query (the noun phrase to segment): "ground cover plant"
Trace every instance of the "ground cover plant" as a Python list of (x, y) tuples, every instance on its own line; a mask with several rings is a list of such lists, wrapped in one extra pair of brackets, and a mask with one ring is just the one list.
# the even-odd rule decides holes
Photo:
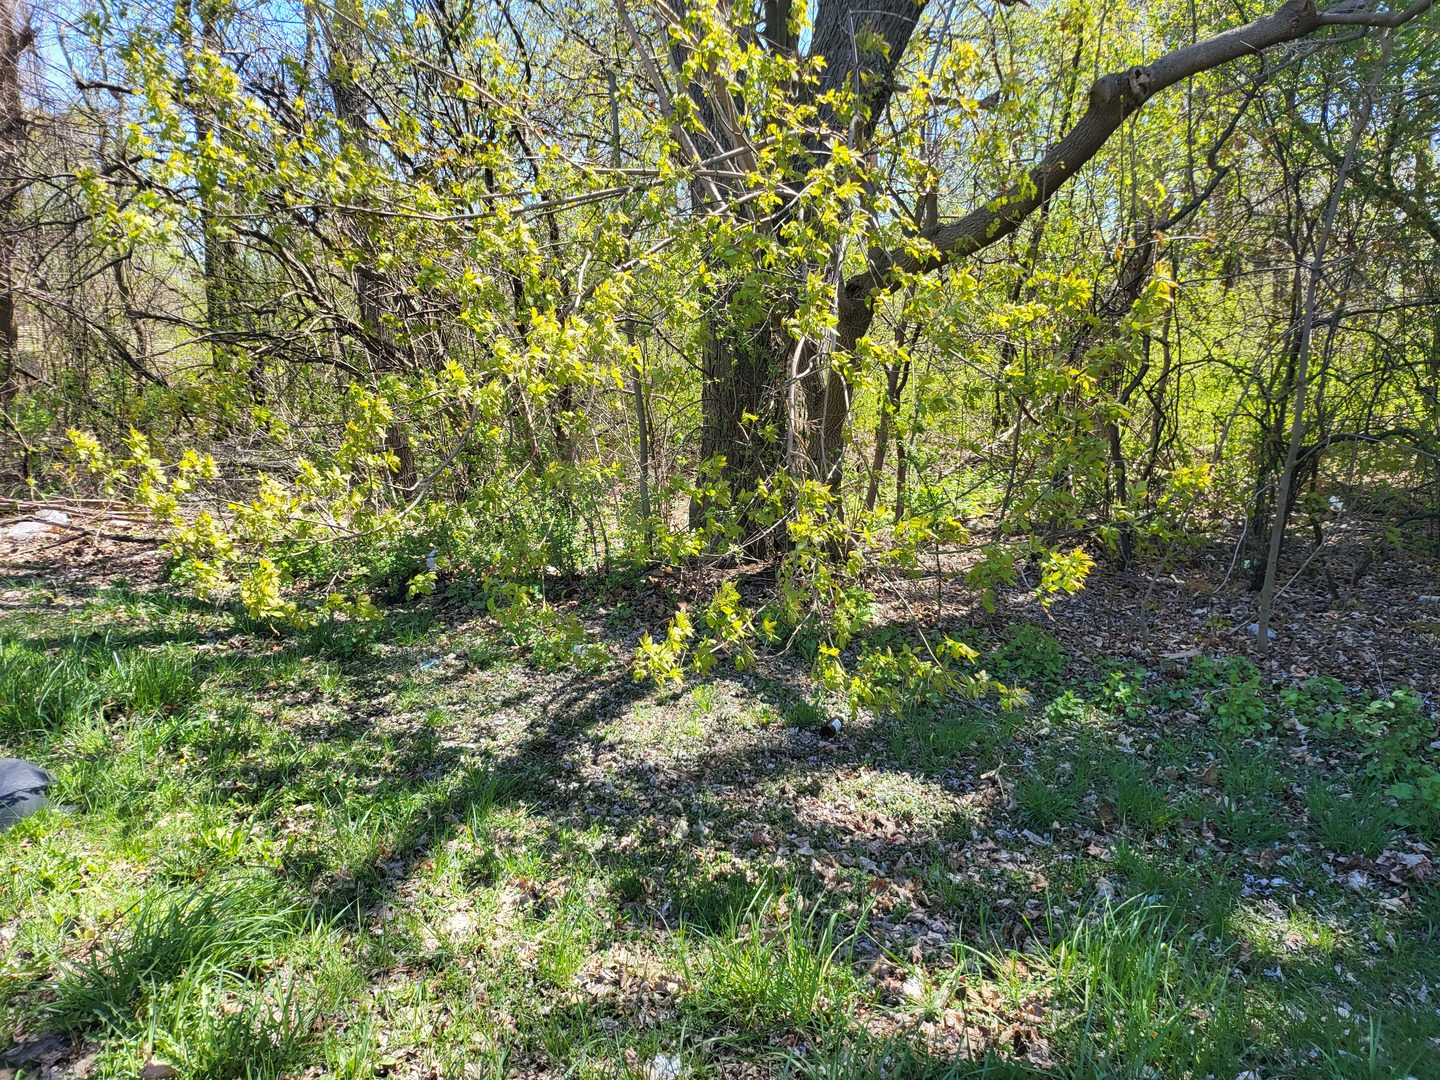
[(3, 594), (3, 679), (38, 691), (5, 699), (3, 751), (47, 762), (59, 778), (58, 803), (0, 838), (0, 1004), (13, 1039), (37, 1052), (19, 1075), (132, 1076), (145, 1067), (206, 1076), (1437, 1076), (1440, 1024), (1434, 993), (1440, 908), (1433, 863), (1440, 807), (1420, 794), (1435, 766), (1435, 719), (1421, 691), (1267, 672), (1238, 652), (1122, 665), (1028, 619), (991, 623), (980, 658), (1034, 689), (1025, 709), (961, 700), (850, 719), (840, 696), (814, 697), (803, 662), (774, 660), (665, 689), (633, 678), (634, 583), (587, 594), (589, 651), (564, 664), (473, 600), (399, 608), (378, 623), (363, 651), (300, 634), (279, 639), (232, 608), (196, 605), (163, 586), (11, 576)]

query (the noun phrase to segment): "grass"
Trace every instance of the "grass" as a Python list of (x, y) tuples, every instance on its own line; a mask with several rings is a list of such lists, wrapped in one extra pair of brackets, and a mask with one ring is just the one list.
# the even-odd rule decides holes
[(697, 961), (687, 948), (682, 955), (686, 982), (697, 989), (690, 1006), (699, 1014), (717, 1017), (722, 1023), (793, 1030), (824, 1029), (858, 987), (849, 963), (848, 941), (841, 935), (839, 912), (827, 916), (816, 907), (797, 911), (795, 896), (760, 892), (742, 909), (733, 910), (721, 926), (696, 942)]
[(1396, 834), (1394, 814), (1388, 805), (1382, 789), (1372, 783), (1359, 785), (1355, 791), (1338, 792), (1332, 784), (1314, 783), (1306, 790), (1306, 807), (1319, 839), (1328, 849), (1358, 854), (1373, 859), (1382, 853), (1394, 839)]
[[(57, 773), (61, 804), (0, 836), (0, 1036), (62, 1032), (95, 1077), (133, 1076), (152, 1057), (186, 1076), (644, 1076), (943, 1077), (1440, 1077), (1433, 974), (1440, 966), (1440, 899), (1419, 843), (1436, 841), (1416, 805), (1397, 800), (1393, 786), (1429, 718), (1411, 702), (1374, 707), (1337, 683), (1273, 691), (1236, 666), (1058, 682), (1076, 664), (1044, 630), (1013, 628), (994, 650), (995, 668), (1037, 691), (1031, 710), (1003, 716), (985, 705), (847, 722), (839, 739), (817, 737), (830, 706), (776, 667), (743, 681), (721, 676), (667, 696), (637, 687), (606, 642), (574, 663), (456, 611), (405, 611), (357, 639), (341, 625), (282, 642), (219, 611), (125, 585), (66, 608), (36, 594), (0, 623), (0, 753), (38, 760)], [(1221, 689), (1228, 672), (1245, 676), (1245, 701)]]
[(1119, 820), (1124, 826), (1142, 829), (1161, 829), (1172, 820), (1174, 816), (1162, 787), (1155, 783), (1152, 769), (1131, 754), (1112, 759), (1105, 771), (1108, 777), (1107, 798)]
[(45, 1024), (66, 1031), (83, 1029), (98, 1022), (110, 1028), (122, 1028), (143, 998), (161, 998), (181, 980), (194, 981), (197, 972), (209, 977), (255, 970), (272, 958), (289, 928), (292, 912), (273, 908), (263, 889), (235, 887), (222, 891), (202, 889), (178, 893), (166, 888), (147, 893), (119, 918), (110, 935), (85, 956), (65, 965), (54, 984), (54, 998), (39, 1009)]

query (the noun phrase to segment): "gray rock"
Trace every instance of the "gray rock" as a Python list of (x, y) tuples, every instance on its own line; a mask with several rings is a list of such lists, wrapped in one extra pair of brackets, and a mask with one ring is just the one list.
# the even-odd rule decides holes
[(38, 811), (48, 805), (47, 793), (54, 780), (53, 776), (42, 768), (24, 760), (3, 757), (0, 761), (0, 832), (3, 832), (16, 822)]

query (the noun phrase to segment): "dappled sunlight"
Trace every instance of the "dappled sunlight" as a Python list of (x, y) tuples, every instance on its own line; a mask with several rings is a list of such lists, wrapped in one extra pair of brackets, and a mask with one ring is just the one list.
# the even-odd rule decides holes
[[(3, 898), (8, 1005), (29, 1031), (119, 1025), (91, 1051), (107, 1062), (133, 1061), (140, 1043), (198, 1075), (218, 1075), (247, 1053), (282, 1069), (318, 1061), (339, 1076), (479, 1060), (538, 1069), (582, 1059), (606, 1069), (674, 1053), (695, 1067), (756, 1059), (855, 1070), (878, 1054), (928, 1070), (1013, 1067), (1018, 1075), (1121, 1066), (1237, 1074), (1243, 1061), (1340, 1061), (1377, 1039), (1400, 1055), (1430, 1036), (1423, 1017), (1368, 1033), (1390, 994), (1418, 995), (1429, 946), (1398, 953), (1410, 910), (1433, 902), (1408, 833), (1372, 795), (1328, 796), (1324, 774), (1282, 740), (1223, 740), (1196, 726), (1153, 729), (1154, 703), (1193, 693), (1148, 679), (1082, 676), (1034, 629), (985, 658), (1038, 692), (1029, 711), (960, 707), (845, 718), (838, 733), (783, 664), (659, 693), (619, 667), (595, 673), (534, 667), (478, 641), (475, 623), (436, 617), (423, 645), (391, 646), (381, 664), (328, 658), (227, 630), (224, 616), (197, 614), (180, 640), (144, 639), (146, 605), (138, 603), (140, 644), (93, 650), (111, 631), (94, 620), (76, 637), (55, 616), (10, 639), (13, 651), (53, 640), (73, 657), (75, 678), (122, 689), (92, 715), (89, 694), (59, 698), (52, 732), (33, 735), (75, 807), (22, 820), (0, 849), (36, 869)], [(1343, 836), (1371, 854), (1330, 855), (1324, 838)], [(154, 1022), (143, 1028), (113, 1019), (140, 1004)]]

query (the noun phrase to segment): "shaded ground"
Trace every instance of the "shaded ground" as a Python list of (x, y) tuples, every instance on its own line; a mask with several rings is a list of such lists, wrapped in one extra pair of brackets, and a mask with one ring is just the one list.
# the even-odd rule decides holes
[(519, 647), (464, 597), (391, 613), (372, 647), (314, 637), (283, 641), (147, 584), (132, 545), (88, 538), (57, 550), (92, 558), (63, 572), (32, 546), (12, 553), (1, 591), (0, 752), (38, 759), (57, 772), (70, 813), (46, 812), (0, 839), (0, 1028), (21, 1046), (11, 1063), (34, 1074), (134, 1076), (147, 1063), (189, 1076), (770, 1076), (1036, 1075), (1440, 1077), (1440, 902), (1434, 875), (1435, 812), (1392, 791), (1435, 760), (1436, 638), (1426, 622), (1424, 563), (1379, 564), (1340, 609), (1317, 610), (1318, 584), (1301, 581), (1286, 594), (1270, 666), (1248, 665), (1246, 598), (1203, 564), (1159, 581), (1103, 575), (1046, 621), (1016, 595), (993, 620), (965, 617), (991, 672), (1029, 686), (1036, 705), (1022, 714), (960, 704), (901, 718), (861, 717), (822, 739), (825, 712), (788, 658), (665, 694), (635, 684), (625, 665), (638, 632), (664, 620), (667, 578), (585, 592), (583, 672), (530, 636)]

